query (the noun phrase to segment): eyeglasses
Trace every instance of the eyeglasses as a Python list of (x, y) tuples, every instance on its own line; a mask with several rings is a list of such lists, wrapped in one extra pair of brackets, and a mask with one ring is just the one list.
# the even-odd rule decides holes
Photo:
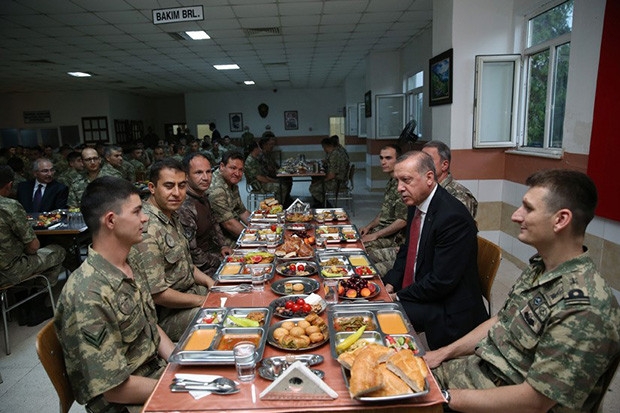
[(53, 168), (49, 169), (41, 169), (37, 171), (37, 172), (45, 174), (50, 173), (52, 173), (56, 170)]
[(100, 157), (89, 157), (91, 158), (82, 159), (83, 161), (84, 162), (93, 163), (100, 160)]

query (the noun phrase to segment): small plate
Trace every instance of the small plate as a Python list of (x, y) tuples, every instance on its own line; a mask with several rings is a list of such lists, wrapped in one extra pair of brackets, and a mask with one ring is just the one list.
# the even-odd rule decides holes
[(339, 298), (346, 300), (365, 300), (370, 299), (375, 297), (379, 294), (381, 290), (380, 286), (376, 283), (372, 282), (368, 282), (368, 284), (374, 284), (375, 291), (370, 294), (370, 295), (365, 297), (361, 296), (353, 297), (355, 298), (344, 296), (346, 295), (339, 295)]
[[(304, 277), (297, 278), (289, 278), (276, 281), (271, 284), (271, 288), (273, 292), (280, 295), (303, 294), (309, 294), (318, 290), (320, 286), (319, 282), (313, 279)], [(302, 284), (304, 288), (302, 291), (296, 291), (286, 292), (286, 283), (297, 284)]]
[[(317, 266), (314, 262), (302, 261), (289, 261), (289, 262), (278, 264), (276, 267), (276, 272), (281, 275), (287, 277), (305, 277), (310, 276), (316, 274), (317, 270)], [(294, 264), (296, 266), (302, 265), (304, 268), (304, 270), (296, 271), (298, 270), (292, 271), (289, 266)]]

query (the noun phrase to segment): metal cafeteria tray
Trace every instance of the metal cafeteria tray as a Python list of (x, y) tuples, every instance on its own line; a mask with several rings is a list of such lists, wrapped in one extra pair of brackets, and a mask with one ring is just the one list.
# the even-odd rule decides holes
[(355, 225), (349, 224), (347, 225), (317, 225), (315, 232), (315, 237), (320, 237), (325, 239), (327, 243), (356, 242), (360, 240), (359, 234)]
[(348, 221), (349, 217), (346, 211), (342, 208), (329, 208), (323, 209), (319, 208), (314, 210), (315, 218), (318, 222), (325, 222), (344, 221)]
[[(249, 227), (244, 229), (237, 240), (237, 244), (242, 247), (274, 247), (282, 243), (283, 235), (283, 231), (277, 232), (273, 232), (270, 224), (254, 224)], [(265, 231), (269, 233), (264, 233)]]
[(249, 216), (249, 220), (250, 222), (254, 222), (261, 223), (259, 222), (270, 223), (274, 223), (278, 221), (278, 215), (276, 214), (263, 213), (263, 212), (256, 210)]
[[(370, 321), (369, 325), (372, 329), (367, 328), (364, 332), (362, 338), (374, 343), (385, 345), (386, 336), (389, 335), (394, 337), (407, 336), (413, 341), (418, 351), (415, 355), (422, 356), (425, 352), (413, 327), (410, 322), (402, 305), (397, 302), (391, 303), (361, 303), (353, 305), (347, 304), (335, 304), (328, 307), (327, 318), (330, 338), (330, 345), (332, 356), (337, 359), (338, 355), (335, 347), (355, 331), (337, 331), (336, 324), (341, 318), (359, 316), (364, 317), (366, 321)], [(386, 325), (382, 326), (381, 321), (383, 317), (398, 317), (402, 320), (403, 326), (403, 330), (393, 332), (386, 329)]]
[[(221, 263), (214, 275), (214, 279), (219, 283), (247, 283), (251, 282), (251, 270), (253, 267), (262, 266), (266, 268), (266, 280), (270, 280), (273, 276), (275, 270), (274, 255), (270, 262), (246, 263), (245, 258), (248, 254), (257, 253), (266, 253), (265, 251), (253, 250), (236, 252)], [(240, 262), (236, 260), (242, 260)]]
[[(217, 350), (224, 336), (240, 338), (242, 342), (244, 337), (258, 335), (257, 352), (258, 360), (262, 359), (267, 339), (269, 326), (273, 311), (268, 307), (237, 307), (233, 308), (201, 308), (178, 342), (168, 361), (184, 365), (229, 365), (234, 364), (234, 358), (232, 350)], [(194, 333), (202, 330), (215, 330), (215, 335), (211, 342), (202, 350), (185, 350), (189, 340)], [(249, 312), (262, 312), (265, 316), (263, 325), (258, 327), (240, 327), (235, 325), (226, 318), (230, 315), (240, 318), (245, 318)], [(216, 317), (210, 324), (204, 320), (210, 320), (215, 313)]]
[[(322, 250), (317, 250), (317, 261), (319, 265), (319, 272), (323, 278), (338, 279), (345, 279), (356, 273), (356, 268), (360, 266), (369, 268), (372, 272), (372, 274), (361, 274), (362, 278), (373, 278), (378, 273), (372, 261), (364, 251), (360, 249), (328, 249)], [(344, 266), (347, 270), (347, 275), (344, 274), (340, 277), (325, 277), (321, 271), (327, 266), (326, 262), (333, 258), (337, 259), (342, 264), (333, 264)]]

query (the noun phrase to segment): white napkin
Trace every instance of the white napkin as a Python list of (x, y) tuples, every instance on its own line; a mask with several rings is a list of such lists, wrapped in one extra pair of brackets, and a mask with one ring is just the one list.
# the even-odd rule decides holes
[[(223, 377), (219, 375), (192, 374), (188, 374), (178, 373), (174, 377), (178, 379), (198, 381), (206, 383), (210, 382), (218, 378)], [(193, 390), (188, 393), (197, 400), (207, 396), (213, 392), (207, 391), (203, 391)], [(238, 385), (240, 384), (237, 381), (234, 382)]]

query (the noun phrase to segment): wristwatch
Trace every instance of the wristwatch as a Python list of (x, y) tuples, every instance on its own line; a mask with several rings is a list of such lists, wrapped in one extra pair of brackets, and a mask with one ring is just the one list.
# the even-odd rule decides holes
[(450, 406), (449, 405), (451, 400), (451, 396), (449, 391), (448, 389), (444, 389), (440, 392), (442, 392), (442, 396), (444, 397), (446, 401), (446, 405)]

